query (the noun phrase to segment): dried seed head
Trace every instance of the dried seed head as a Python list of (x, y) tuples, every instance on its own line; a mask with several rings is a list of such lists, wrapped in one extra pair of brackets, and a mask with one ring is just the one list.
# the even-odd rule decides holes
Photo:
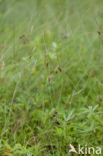
[(43, 129), (44, 127), (42, 124), (41, 128)]
[(56, 117), (58, 112), (56, 110), (53, 115), (53, 117)]
[(99, 71), (94, 70), (92, 74), (91, 75), (92, 78), (95, 77), (98, 72)]
[(59, 112), (57, 111), (53, 112), (56, 114)]
[(59, 125), (60, 125), (60, 122), (56, 120), (56, 124)]
[(58, 70), (56, 68), (55, 71), (56, 75), (58, 72)]
[(24, 35), (22, 35), (18, 38), (21, 39), (22, 39), (26, 36)]
[(97, 35), (101, 35), (101, 32), (100, 31), (96, 32), (99, 34)]
[(24, 40), (23, 41), (24, 45), (25, 44), (29, 43), (29, 41), (30, 40), (26, 39)]
[(51, 79), (52, 78), (48, 77), (48, 81), (50, 84)]
[(60, 66), (58, 64), (58, 69), (61, 73), (62, 71), (62, 70)]
[(56, 117), (56, 114), (53, 114), (53, 117)]
[(58, 73), (58, 69), (61, 73), (62, 71), (62, 70), (60, 66), (61, 65), (58, 65), (55, 70), (55, 73)]
[(49, 63), (47, 61), (46, 63), (46, 67), (48, 67)]

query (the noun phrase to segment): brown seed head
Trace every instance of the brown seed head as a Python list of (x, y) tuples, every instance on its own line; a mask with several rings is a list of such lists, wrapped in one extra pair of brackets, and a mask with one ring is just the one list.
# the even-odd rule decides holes
[(48, 81), (50, 84), (51, 79), (52, 78), (48, 77)]
[(53, 115), (53, 117), (56, 117), (58, 112), (56, 110)]
[(60, 125), (60, 122), (56, 120), (56, 124), (59, 125)]
[(24, 35), (22, 35), (18, 38), (21, 39), (22, 39), (26, 36)]
[(29, 41), (30, 40), (26, 39), (24, 40), (23, 41), (24, 45), (25, 44), (29, 43)]
[(101, 32), (100, 31), (96, 32), (99, 34), (97, 35), (101, 35)]

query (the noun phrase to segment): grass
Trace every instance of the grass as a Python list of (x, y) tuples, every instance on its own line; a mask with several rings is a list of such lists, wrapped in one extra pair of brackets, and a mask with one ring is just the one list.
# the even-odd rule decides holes
[(77, 148), (78, 144), (95, 147), (100, 146), (103, 150), (103, 68), (103, 45), (102, 24), (103, 26), (102, 16), (103, 2), (95, 0), (91, 1), (71, 0), (73, 1), (63, 0), (34, 0), (17, 1), (15, 0), (6, 1), (1, 0), (0, 3), (0, 156), (52, 156), (50, 155), (59, 156), (64, 156), (68, 155), (69, 148), (69, 144), (73, 145)]

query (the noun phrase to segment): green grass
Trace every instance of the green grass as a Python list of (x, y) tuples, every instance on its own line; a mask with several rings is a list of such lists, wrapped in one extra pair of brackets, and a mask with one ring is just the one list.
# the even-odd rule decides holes
[(98, 146), (103, 148), (103, 58), (103, 34), (102, 36), (103, 28), (103, 2), (95, 0), (94, 1), (68, 0), (17, 0), (1, 0), (0, 3), (0, 156), (68, 156), (69, 144), (75, 145), (76, 149), (79, 143), (83, 146), (87, 145), (94, 147)]

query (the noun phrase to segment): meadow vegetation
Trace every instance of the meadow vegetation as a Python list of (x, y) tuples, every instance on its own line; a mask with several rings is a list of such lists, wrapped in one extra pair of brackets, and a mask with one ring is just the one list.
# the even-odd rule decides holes
[(103, 33), (103, 2), (96, 0), (91, 1), (87, 0), (86, 1), (76, 0), (34, 0), (0, 0), (0, 156), (67, 156), (69, 149), (69, 143), (77, 147), (79, 143), (83, 146), (87, 145), (91, 147), (99, 146), (99, 147), (103, 148)]

